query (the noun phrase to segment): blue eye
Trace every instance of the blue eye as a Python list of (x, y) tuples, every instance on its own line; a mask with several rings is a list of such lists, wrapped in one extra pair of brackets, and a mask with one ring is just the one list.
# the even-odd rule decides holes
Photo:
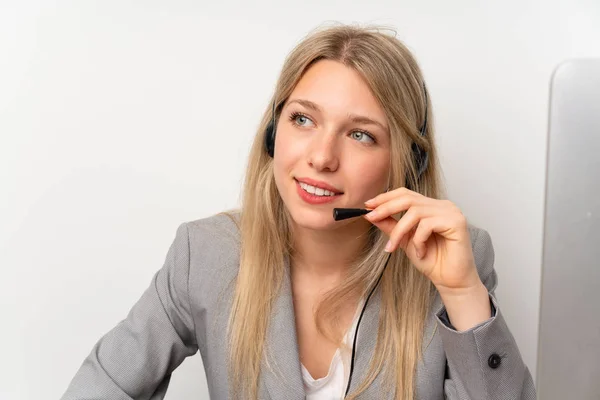
[(360, 139), (362, 139), (366, 138), (368, 141), (368, 143), (374, 143), (375, 141), (372, 136), (365, 132), (359, 131), (355, 131), (351, 133), (352, 137), (358, 140), (359, 141), (364, 141)]
[(306, 117), (299, 115), (301, 116), (296, 117), (296, 122), (300, 124), (300, 125), (304, 125), (304, 124), (308, 119)]
[(305, 127), (308, 121), (313, 122), (310, 118), (303, 114), (296, 112), (295, 112), (290, 115), (290, 120), (296, 125), (301, 127)]
[[(289, 119), (295, 126), (302, 127), (310, 127), (312, 123), (314, 127), (314, 121), (306, 115), (300, 112), (292, 112), (289, 117)], [(351, 136), (356, 140), (368, 144), (373, 144), (377, 142), (372, 135), (365, 131), (358, 130), (351, 132)]]

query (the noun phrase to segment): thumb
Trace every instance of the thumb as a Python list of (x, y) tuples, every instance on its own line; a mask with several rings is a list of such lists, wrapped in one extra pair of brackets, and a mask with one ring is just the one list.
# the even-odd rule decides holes
[[(368, 221), (370, 222), (381, 230), (389, 237), (390, 237), (394, 228), (398, 221), (391, 216), (379, 221)], [(363, 217), (366, 219), (365, 215)]]
[[(394, 229), (398, 222), (399, 221), (391, 216), (379, 221), (370, 222), (377, 227), (386, 234), (389, 239)], [(399, 242), (397, 246), (406, 251), (409, 242), (412, 237), (413, 232), (414, 234), (414, 229), (409, 232), (409, 233), (405, 235), (401, 238)]]

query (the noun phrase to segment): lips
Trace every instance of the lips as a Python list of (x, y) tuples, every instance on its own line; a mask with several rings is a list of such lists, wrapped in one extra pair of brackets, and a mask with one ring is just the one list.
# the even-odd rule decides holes
[(328, 195), (320, 195), (312, 194), (304, 190), (301, 186), (301, 182), (297, 181), (295, 183), (297, 191), (298, 196), (305, 202), (312, 205), (320, 205), (329, 203), (337, 201), (341, 194)]
[(334, 186), (322, 181), (316, 180), (310, 178), (304, 177), (298, 177), (300, 178), (295, 178), (296, 181), (305, 183), (312, 186), (333, 192), (335, 194), (343, 194), (343, 191), (342, 191)]

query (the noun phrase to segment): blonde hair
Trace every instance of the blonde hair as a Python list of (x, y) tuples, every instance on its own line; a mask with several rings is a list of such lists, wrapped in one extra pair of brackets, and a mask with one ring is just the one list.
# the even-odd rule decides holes
[[(335, 60), (358, 71), (368, 84), (387, 117), (391, 138), (391, 188), (409, 185), (411, 189), (431, 198), (440, 198), (441, 190), (431, 108), (424, 90), (423, 77), (416, 61), (406, 46), (383, 28), (371, 26), (335, 25), (313, 31), (293, 49), (284, 62), (270, 106), (265, 111), (252, 146), (245, 177), (240, 218), (241, 245), (240, 262), (229, 320), (228, 333), (230, 350), (228, 364), (231, 388), (234, 398), (256, 399), (266, 337), (273, 305), (281, 286), (286, 258), (292, 252), (293, 234), (288, 213), (275, 185), (272, 159), (264, 149), (265, 130), (272, 116), (273, 104), (279, 112), (306, 70), (319, 59)], [(412, 400), (415, 396), (415, 375), (417, 363), (422, 354), (425, 321), (435, 291), (429, 280), (416, 270), (402, 251), (395, 251), (392, 256), (380, 282), (381, 302), (376, 348), (365, 379), (348, 398), (353, 399), (367, 388), (381, 371), (385, 371), (384, 382), (396, 400)], [(349, 302), (365, 294), (366, 288), (372, 287), (382, 270), (388, 254), (382, 251), (388, 237), (373, 225), (368, 233), (368, 243), (358, 260), (351, 265), (342, 284), (328, 293), (318, 307), (315, 316), (318, 330), (335, 343), (341, 344), (343, 334), (340, 324), (340, 311)], [(429, 166), (418, 179), (411, 148), (413, 141), (429, 153)], [(425, 119), (425, 111), (429, 109), (426, 134), (421, 136), (419, 131)]]

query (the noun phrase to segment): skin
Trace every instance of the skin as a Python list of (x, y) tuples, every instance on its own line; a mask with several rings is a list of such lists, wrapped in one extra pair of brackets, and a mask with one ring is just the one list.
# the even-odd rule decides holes
[[(339, 284), (349, 263), (365, 244), (367, 230), (373, 223), (390, 237), (390, 244), (386, 251), (404, 250), (415, 266), (431, 280), (439, 290), (451, 321), (458, 330), (466, 330), (488, 319), (491, 313), (487, 291), (478, 277), (465, 218), (458, 208), (448, 201), (431, 199), (402, 187), (384, 193), (389, 179), (390, 141), (386, 115), (362, 77), (354, 70), (336, 61), (322, 60), (313, 65), (303, 76), (286, 102), (278, 119), (274, 161), (274, 174), (277, 187), (285, 205), (291, 215), (296, 234), (291, 269), (292, 287), (296, 319), (296, 327), (301, 361), (315, 379), (326, 376), (337, 346), (317, 333), (314, 318), (314, 310), (324, 293)], [(297, 193), (296, 177), (306, 177), (326, 182), (344, 193), (332, 202), (318, 205), (307, 204)], [(361, 218), (334, 222), (331, 214), (334, 207), (365, 207), (375, 210)], [(358, 298), (341, 313), (343, 326), (349, 327), (357, 305)], [(399, 222), (391, 216), (406, 210), (406, 214)], [(353, 120), (353, 116), (367, 117), (371, 122)]]

